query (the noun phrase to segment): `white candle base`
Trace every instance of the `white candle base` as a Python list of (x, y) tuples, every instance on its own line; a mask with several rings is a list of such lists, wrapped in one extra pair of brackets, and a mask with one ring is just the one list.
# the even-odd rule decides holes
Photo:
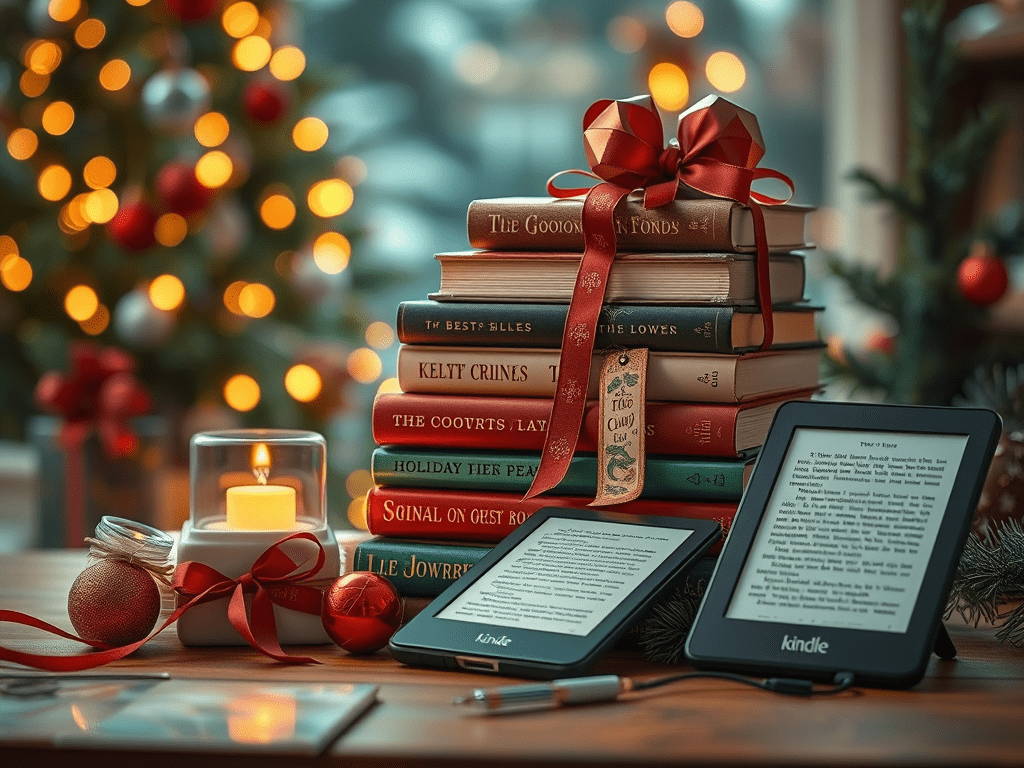
[[(254, 563), (264, 551), (290, 533), (286, 531), (243, 531), (219, 529), (213, 525), (195, 529), (189, 520), (185, 522), (177, 549), (177, 564), (189, 561), (203, 562), (229, 578), (235, 578), (249, 571)], [(176, 624), (179, 639), (185, 646), (235, 646), (248, 644), (230, 623), (227, 616), (228, 597), (194, 606), (179, 618)], [(275, 605), (274, 609), (279, 641), (283, 645), (327, 644), (331, 642), (323, 627), (320, 615), (307, 614)], [(340, 551), (333, 531), (328, 527), (300, 526), (294, 530), (311, 530), (324, 548), (327, 557), (323, 569), (312, 578), (316, 581), (337, 578), (340, 574)], [(186, 601), (179, 596), (178, 605)], [(304, 545), (314, 550), (309, 541)], [(294, 560), (294, 550), (288, 549)]]

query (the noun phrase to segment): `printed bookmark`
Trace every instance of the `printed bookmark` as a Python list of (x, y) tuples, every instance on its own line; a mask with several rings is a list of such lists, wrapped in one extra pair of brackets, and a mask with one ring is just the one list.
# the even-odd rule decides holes
[(645, 410), (648, 349), (641, 348), (609, 352), (602, 360), (600, 371), (599, 434), (597, 496), (590, 506), (617, 504), (637, 499), (643, 489), (645, 462)]

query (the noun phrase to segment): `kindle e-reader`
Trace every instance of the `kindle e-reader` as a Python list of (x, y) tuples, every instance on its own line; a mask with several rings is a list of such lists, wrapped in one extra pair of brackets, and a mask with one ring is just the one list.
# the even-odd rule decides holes
[(547, 679), (583, 674), (672, 579), (686, 571), (721, 535), (721, 526), (715, 521), (547, 507), (533, 514), (392, 637), (389, 649), (395, 659), (410, 664)]
[(1001, 428), (1000, 418), (990, 410), (810, 401), (785, 403), (778, 411), (755, 466), (685, 646), (686, 656), (698, 668), (827, 680), (842, 672), (853, 673), (858, 684), (882, 687), (910, 687), (921, 679), (933, 648), (944, 658), (956, 655), (940, 619)]

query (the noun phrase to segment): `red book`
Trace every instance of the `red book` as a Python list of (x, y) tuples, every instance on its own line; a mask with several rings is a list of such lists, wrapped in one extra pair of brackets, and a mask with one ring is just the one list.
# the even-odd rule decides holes
[[(375, 487), (369, 492), (367, 500), (367, 524), (369, 532), (375, 535), (412, 538), (489, 542), (498, 542), (536, 511), (549, 506), (587, 508), (588, 497), (544, 496), (523, 500), (519, 494), (478, 491), (392, 487)], [(594, 508), (623, 513), (717, 520), (727, 532), (739, 502), (686, 502), (652, 499), (639, 499), (621, 504)]]
[[(542, 450), (552, 401), (546, 398), (398, 393), (377, 396), (372, 409), (373, 436), (378, 445), (437, 446), (510, 450)], [(739, 404), (650, 401), (646, 407), (646, 449), (651, 454), (698, 455), (725, 457), (736, 456), (762, 444), (776, 410), (784, 401), (810, 399), (813, 389)], [(578, 450), (597, 451), (598, 403), (593, 401), (587, 404)]]

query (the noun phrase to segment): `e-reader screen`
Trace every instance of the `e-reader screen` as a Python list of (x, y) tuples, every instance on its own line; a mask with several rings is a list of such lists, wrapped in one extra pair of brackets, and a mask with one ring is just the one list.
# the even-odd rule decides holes
[(967, 442), (967, 435), (924, 434), (796, 428), (726, 614), (727, 618), (902, 633), (906, 632)]
[(688, 529), (657, 528), (602, 521), (548, 518), (497, 564), (437, 614), (438, 618), (580, 636), (588, 634), (694, 532)]

